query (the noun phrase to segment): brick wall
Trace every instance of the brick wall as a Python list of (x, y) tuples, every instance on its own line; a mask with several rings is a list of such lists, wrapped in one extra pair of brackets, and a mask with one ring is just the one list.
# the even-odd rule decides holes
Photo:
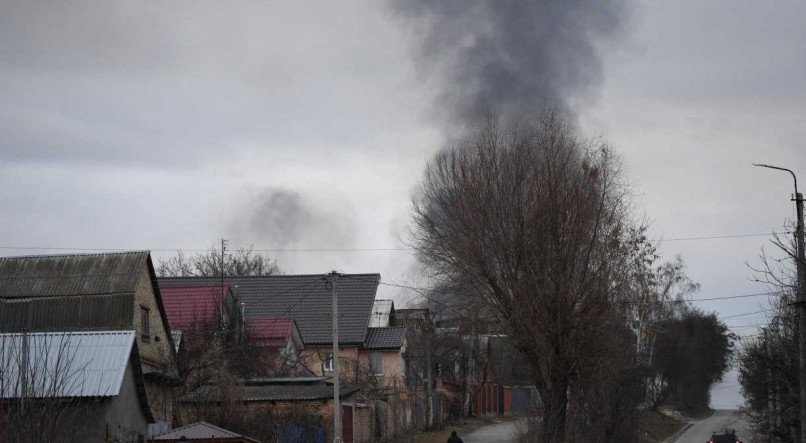
[(374, 408), (370, 405), (364, 405), (360, 406), (355, 406), (353, 410), (353, 417), (354, 443), (360, 443), (375, 442), (375, 423)]
[[(299, 354), (299, 362), (314, 373), (317, 376), (332, 376), (332, 371), (323, 371), (323, 362), (327, 354), (331, 353), (332, 347), (318, 347), (308, 346)], [(355, 362), (358, 361), (359, 355), (357, 347), (353, 346), (345, 346), (340, 348), (340, 365), (341, 379), (350, 380), (354, 378), (356, 365)]]
[[(169, 334), (163, 325), (161, 314), (153, 289), (148, 269), (144, 268), (138, 281), (134, 300), (133, 317), (134, 326), (137, 333), (137, 343), (141, 360), (167, 374), (174, 375), (178, 374), (177, 365), (170, 347)], [(148, 309), (149, 325), (149, 337), (143, 337), (143, 327), (141, 319), (141, 311), (143, 307)]]
[[(138, 281), (134, 299), (133, 316), (133, 323), (136, 333), (138, 349), (145, 373), (150, 372), (150, 368), (169, 376), (179, 376), (178, 366), (173, 354), (169, 339), (169, 332), (165, 328), (161, 314), (153, 288), (149, 271), (145, 266)], [(169, 422), (173, 421), (173, 411), (175, 392), (175, 388), (162, 380), (147, 378), (145, 384), (149, 405), (156, 420)], [(148, 308), (149, 335), (144, 338), (141, 314), (141, 307)]]

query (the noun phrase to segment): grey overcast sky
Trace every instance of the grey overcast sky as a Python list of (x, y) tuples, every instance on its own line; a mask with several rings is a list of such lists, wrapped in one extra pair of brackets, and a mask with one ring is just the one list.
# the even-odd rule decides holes
[[(157, 260), (173, 249), (205, 249), (223, 235), (235, 246), (276, 249), (399, 248), (406, 234), (410, 194), (427, 160), (465, 116), (457, 106), (480, 106), (463, 94), (472, 86), (489, 98), (500, 91), (477, 86), (479, 75), (513, 97), (532, 92), (575, 115), (583, 132), (604, 135), (622, 155), (636, 188), (636, 204), (647, 216), (667, 258), (683, 255), (692, 279), (703, 284), (699, 298), (764, 292), (767, 288), (752, 282), (749, 268), (768, 239), (762, 237), (672, 241), (677, 238), (766, 233), (780, 229), (793, 215), (789, 177), (749, 166), (754, 161), (792, 167), (806, 179), (806, 4), (798, 1), (715, 0), (575, 2), (547, 2), (524, 15), (495, 7), (458, 9), (455, 0), (431, 11), (425, 2), (372, 1), (332, 2), (4, 2), (0, 5), (0, 243), (6, 255), (62, 252), (25, 247), (152, 249)], [(418, 283), (412, 258), (408, 251), (361, 251), (353, 252), (276, 252), (281, 269), (289, 273), (319, 273), (333, 268), (347, 272), (380, 272), (387, 283)], [(765, 305), (764, 296), (698, 304), (726, 316), (756, 311)], [(527, 74), (527, 81), (517, 83), (484, 65), (465, 64), (497, 52)], [(714, 406), (734, 406), (740, 399), (732, 377), (714, 390)], [(453, 49), (465, 43), (473, 24), (490, 44), (478, 53)], [(739, 334), (752, 334), (763, 313), (726, 320)], [(379, 294), (404, 302), (409, 296), (385, 285)], [(530, 106), (514, 99), (504, 112), (528, 111)], [(522, 41), (534, 46), (534, 51), (520, 51)]]

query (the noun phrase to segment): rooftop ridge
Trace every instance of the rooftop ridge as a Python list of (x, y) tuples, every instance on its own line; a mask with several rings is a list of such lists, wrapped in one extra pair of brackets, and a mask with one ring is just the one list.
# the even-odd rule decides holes
[(133, 334), (137, 331), (133, 330), (77, 330), (55, 331), (33, 332), (0, 332), (0, 335), (5, 336), (20, 336), (24, 335), (31, 336), (58, 335), (120, 335)]
[[(224, 276), (223, 279), (240, 278), (276, 278), (283, 277), (290, 278), (317, 277), (321, 277), (327, 275), (327, 273), (320, 274), (282, 274), (260, 275), (229, 276)], [(163, 276), (165, 277), (158, 276), (158, 280), (169, 280), (192, 279), (212, 279), (221, 280), (222, 276)], [(380, 272), (374, 273), (342, 273), (346, 276), (376, 276), (380, 278)]]
[(227, 434), (233, 437), (240, 437), (241, 435), (234, 432), (217, 426), (205, 421), (200, 421), (169, 430), (160, 434), (153, 435), (151, 438), (158, 437), (164, 435), (194, 427), (201, 426), (212, 428), (222, 433)]
[(124, 251), (113, 251), (91, 252), (64, 253), (48, 254), (21, 255), (5, 256), (0, 256), (0, 260), (26, 259), (39, 258), (51, 258), (74, 257), (85, 257), (109, 255), (131, 255), (150, 254), (150, 250), (128, 250)]
[(228, 283), (220, 284), (199, 284), (193, 285), (194, 284), (181, 285), (171, 286), (170, 289), (198, 289), (215, 288), (228, 287), (229, 285)]

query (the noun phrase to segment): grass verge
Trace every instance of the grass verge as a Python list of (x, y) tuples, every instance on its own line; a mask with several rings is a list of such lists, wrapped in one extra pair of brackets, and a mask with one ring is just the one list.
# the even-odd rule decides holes
[(685, 422), (654, 411), (643, 411), (639, 422), (640, 442), (645, 443), (658, 443), (663, 442), (684, 426)]

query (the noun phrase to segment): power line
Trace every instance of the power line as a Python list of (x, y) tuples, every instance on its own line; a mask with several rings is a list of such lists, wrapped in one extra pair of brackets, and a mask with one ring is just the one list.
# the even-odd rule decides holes
[[(708, 301), (743, 298), (780, 294), (785, 291), (773, 291), (767, 292), (730, 296), (714, 297), (683, 300), (670, 300), (669, 302), (675, 303), (686, 302), (693, 302)], [(431, 299), (424, 293), (433, 292), (433, 289), (415, 287), (407, 285), (388, 283), (381, 281), (377, 282), (382, 285), (412, 290), (417, 292), (425, 297)], [(758, 311), (750, 313), (742, 314), (736, 316), (742, 316), (757, 313), (763, 311)], [(735, 316), (724, 317), (725, 318), (730, 318)], [(350, 278), (357, 278), (355, 277), (347, 276)], [(369, 282), (369, 280), (363, 280)]]
[(769, 325), (767, 324), (756, 324), (734, 325), (728, 325), (726, 326), (730, 329), (735, 328), (740, 328), (759, 327), (764, 327)]
[[(398, 251), (409, 252), (416, 251), (416, 248), (406, 247), (376, 247), (374, 248), (297, 248), (251, 249), (255, 252), (289, 253), (300, 252), (332, 252), (336, 253), (347, 252), (391, 252)], [(0, 245), (0, 250), (27, 250), (60, 251), (107, 251), (112, 252), (133, 250), (130, 248), (92, 248), (82, 247), (42, 246)], [(769, 236), (791, 234), (792, 232), (787, 231), (783, 232), (778, 232), (759, 234), (735, 234), (704, 236), (670, 238), (666, 239), (661, 239), (661, 242), (690, 241), (696, 241), (737, 238), (767, 237)], [(160, 248), (149, 249), (153, 252), (176, 252), (180, 251), (191, 252), (206, 252), (210, 249)]]
[(722, 320), (731, 318), (742, 317), (756, 314), (763, 313), (771, 312), (776, 310), (775, 308), (772, 308), (768, 309), (764, 309), (756, 311), (745, 313), (726, 316), (720, 316), (717, 318), (724, 319)]
[[(249, 249), (254, 252), (273, 252), (277, 253), (290, 252), (377, 252), (400, 251), (415, 251), (415, 248), (341, 248), (319, 249), (312, 248), (310, 249)], [(7, 245), (0, 246), (0, 250), (30, 250), (53, 251), (71, 251), (94, 252), (120, 252), (134, 250), (131, 248), (93, 248), (55, 247), (33, 246), (14, 246)], [(187, 249), (183, 248), (163, 249), (147, 249), (152, 252), (208, 252), (210, 249)]]
[(679, 300), (670, 300), (669, 303), (684, 303), (689, 302), (710, 301), (717, 300), (734, 299), (751, 297), (780, 294), (786, 291), (771, 291), (773, 292), (768, 292), (749, 294), (730, 296), (715, 297), (705, 298), (689, 299), (687, 300), (683, 299)]
[(687, 241), (710, 240), (721, 239), (740, 238), (763, 237), (778, 235), (792, 234), (792, 231), (787, 231), (783, 232), (777, 232), (761, 234), (744, 234), (722, 235), (705, 236), (697, 237), (686, 237), (665, 239), (661, 239), (660, 242), (681, 241)]
[[(321, 274), (316, 281), (310, 281), (304, 284), (290, 289), (279, 295), (284, 295), (294, 290), (302, 289), (312, 285), (315, 283), (323, 283), (325, 274)], [(287, 308), (287, 312), (290, 314), (292, 313), (291, 311), (300, 303), (313, 292), (306, 292)]]

